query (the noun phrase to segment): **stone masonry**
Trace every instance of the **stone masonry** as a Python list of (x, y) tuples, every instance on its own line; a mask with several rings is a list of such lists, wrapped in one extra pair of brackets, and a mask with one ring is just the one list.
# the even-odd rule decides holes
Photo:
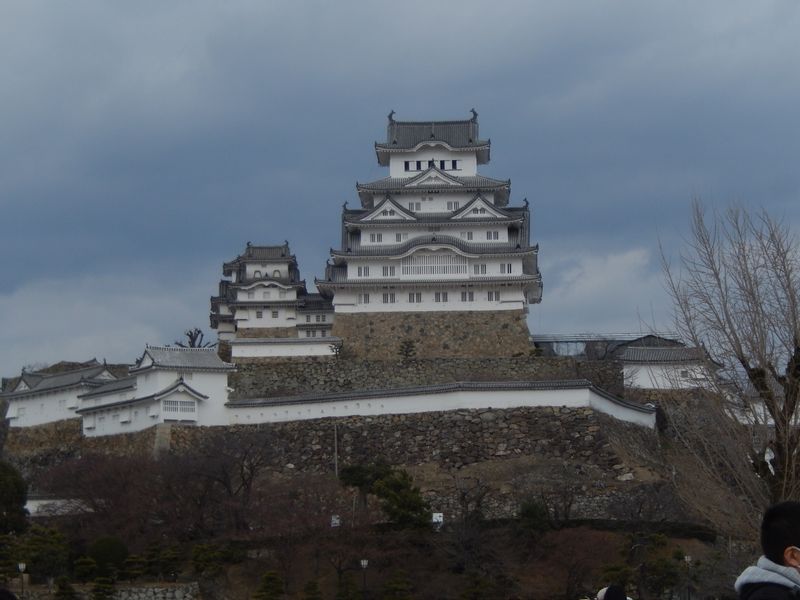
[(393, 360), (354, 360), (343, 355), (338, 357), (304, 357), (257, 359), (237, 359), (237, 372), (229, 375), (229, 384), (234, 390), (230, 396), (235, 399), (376, 389), (395, 388), (463, 381), (530, 381), (587, 379), (600, 388), (617, 395), (623, 394), (623, 379), (620, 364), (610, 361), (576, 361), (570, 358), (545, 358), (526, 356), (511, 358), (471, 358), (403, 359), (395, 356)]
[(345, 314), (336, 313), (331, 335), (342, 338), (344, 350), (354, 357), (375, 359), (394, 359), (403, 352), (403, 347), (412, 349), (417, 358), (470, 358), (485, 357), (490, 358), (523, 356), (530, 354), (529, 334), (523, 310), (488, 312), (423, 312)]

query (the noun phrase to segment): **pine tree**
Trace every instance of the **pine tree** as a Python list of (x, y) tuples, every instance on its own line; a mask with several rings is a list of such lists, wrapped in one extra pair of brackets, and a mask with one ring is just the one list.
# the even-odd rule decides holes
[(282, 578), (274, 571), (266, 572), (262, 579), (261, 584), (253, 596), (254, 600), (278, 600), (285, 597), (284, 590), (284, 583)]

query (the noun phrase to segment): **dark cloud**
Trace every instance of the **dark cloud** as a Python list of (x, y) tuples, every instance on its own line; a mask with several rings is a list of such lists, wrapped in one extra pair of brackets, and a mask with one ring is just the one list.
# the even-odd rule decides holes
[[(4, 216), (0, 300), (12, 322), (47, 322), (49, 356), (76, 352), (103, 355), (173, 339), (185, 326), (206, 325), (208, 296), (215, 290), (219, 264), (240, 252), (246, 241), (269, 243), (290, 239), (307, 281), (322, 273), (329, 247), (338, 245), (338, 214), (345, 199), (355, 204), (354, 182), (382, 177), (371, 144), (384, 135), (385, 115), (394, 108), (401, 119), (466, 117), (471, 106), (479, 109), (482, 132), (493, 139), (493, 161), (484, 172), (512, 180), (513, 200), (531, 199), (545, 280), (544, 302), (531, 313), (535, 330), (637, 329), (642, 312), (666, 321), (667, 308), (658, 281), (657, 238), (677, 249), (692, 196), (762, 205), (797, 223), (800, 180), (794, 162), (800, 150), (800, 80), (795, 76), (800, 10), (794, 2), (614, 2), (402, 3), (265, 3), (244, 0), (232, 2), (49, 3), (32, 1), (5, 7), (0, 36), (0, 205)], [(42, 328), (8, 328), (10, 351), (0, 356), (7, 372), (40, 359)], [(100, 327), (87, 328), (78, 317), (104, 313), (112, 306), (118, 331), (113, 349)], [(154, 293), (159, 303), (125, 302), (109, 286), (135, 298)]]

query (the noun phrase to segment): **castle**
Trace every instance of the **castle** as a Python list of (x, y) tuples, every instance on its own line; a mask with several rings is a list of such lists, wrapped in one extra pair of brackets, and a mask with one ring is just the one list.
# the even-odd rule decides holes
[[(588, 408), (650, 429), (655, 426), (655, 408), (621, 398), (623, 373), (618, 365), (586, 366), (567, 358), (537, 356), (525, 321), (529, 305), (542, 301), (542, 279), (538, 266), (538, 246), (530, 244), (531, 216), (528, 202), (510, 206), (510, 182), (479, 175), (478, 167), (489, 162), (491, 141), (480, 138), (476, 111), (467, 121), (398, 122), (389, 114), (386, 141), (374, 144), (378, 164), (388, 168), (388, 177), (355, 185), (361, 208), (342, 207), (340, 246), (332, 250), (322, 278), (315, 278), (316, 292), (309, 292), (288, 242), (270, 246), (247, 244), (243, 253), (223, 265), (218, 293), (211, 298), (210, 323), (218, 335), (219, 349), (148, 346), (126, 376), (117, 377), (93, 364), (89, 374), (52, 377), (25, 373), (5, 386), (0, 398), (8, 401), (11, 426), (24, 427), (74, 416), (81, 417), (83, 434), (92, 437), (139, 431), (158, 424), (221, 425), (268, 423), (338, 417), (420, 413), (468, 409), (535, 407)], [(673, 349), (668, 357), (675, 363), (681, 351)]]
[(385, 142), (375, 143), (377, 162), (388, 169), (388, 177), (356, 185), (361, 207), (341, 210), (341, 247), (333, 249), (323, 278), (314, 280), (319, 293), (309, 294), (287, 242), (279, 246), (247, 246), (244, 253), (224, 265), (218, 295), (211, 299), (211, 324), (222, 342), (230, 345), (232, 358), (330, 354), (343, 344), (357, 355), (372, 357), (397, 353), (407, 328), (444, 330), (437, 345), (433, 340), (414, 349), (418, 357), (462, 356), (473, 340), (484, 340), (484, 351), (496, 357), (526, 354), (529, 348), (525, 317), (529, 304), (542, 301), (542, 281), (537, 262), (538, 247), (530, 244), (530, 213), (527, 200), (523, 206), (509, 206), (510, 182), (479, 175), (478, 167), (489, 162), (491, 142), (480, 138), (476, 111), (469, 120), (408, 122), (389, 117)]

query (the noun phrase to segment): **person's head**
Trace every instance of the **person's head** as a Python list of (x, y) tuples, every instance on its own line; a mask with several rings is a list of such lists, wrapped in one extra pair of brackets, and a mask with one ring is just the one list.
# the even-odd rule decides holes
[(597, 600), (628, 600), (623, 586), (613, 584), (600, 590), (597, 595)]
[(763, 518), (761, 529), (761, 545), (765, 557), (776, 564), (792, 567), (800, 570), (800, 502), (794, 501), (786, 501), (774, 505), (768, 508)]

